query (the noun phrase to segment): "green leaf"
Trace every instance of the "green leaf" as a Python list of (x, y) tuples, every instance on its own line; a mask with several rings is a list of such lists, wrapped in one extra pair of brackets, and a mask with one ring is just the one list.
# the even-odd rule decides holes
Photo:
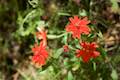
[(116, 70), (114, 69), (113, 68), (111, 75), (112, 79), (114, 80), (118, 80), (118, 75)]
[(34, 25), (36, 24), (29, 23), (29, 27), (27, 27), (27, 29), (23, 31), (22, 31), (21, 35), (23, 36), (27, 36), (31, 33), (34, 32), (36, 26)]
[(97, 63), (93, 62), (93, 70), (96, 71), (96, 64)]
[[(42, 71), (40, 71), (38, 72), (38, 76), (40, 76), (39, 80), (54, 80), (54, 78), (55, 74), (53, 66), (49, 66), (49, 67)], [(36, 80), (35, 78), (34, 80)], [(33, 80), (33, 79), (32, 78), (32, 80)]]
[(84, 10), (79, 10), (79, 15), (82, 16), (87, 16), (87, 12), (83, 9)]
[(107, 55), (107, 53), (104, 48), (100, 47), (97, 49), (100, 53), (101, 53), (102, 57), (106, 57)]
[(67, 44), (67, 37), (68, 39), (67, 34), (65, 34), (62, 40), (62, 43)]
[(68, 72), (68, 76), (67, 80), (74, 80), (73, 77), (72, 73), (71, 72), (71, 71)]
[(81, 65), (79, 61), (78, 60), (74, 62), (72, 69), (72, 71), (77, 71), (80, 67)]
[(34, 8), (38, 5), (38, 0), (28, 0), (29, 4)]
[(115, 13), (119, 11), (119, 6), (117, 0), (110, 0), (112, 4), (112, 11), (115, 12)]
[(94, 39), (95, 35), (96, 34), (92, 33), (88, 35), (87, 40), (88, 42), (92, 42)]
[(102, 39), (103, 39), (103, 36), (101, 31), (98, 32), (100, 33), (96, 34)]
[(57, 59), (63, 52), (63, 48), (58, 48), (60, 49), (57, 49), (54, 53), (53, 57)]
[(39, 20), (41, 21), (36, 21), (37, 27), (42, 27), (46, 26), (45, 21)]

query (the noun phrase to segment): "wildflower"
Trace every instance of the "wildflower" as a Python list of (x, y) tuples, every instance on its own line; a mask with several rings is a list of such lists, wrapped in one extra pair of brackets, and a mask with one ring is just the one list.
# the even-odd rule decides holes
[(39, 40), (40, 39), (46, 40), (46, 32), (42, 31), (38, 31), (40, 32), (36, 32), (36, 36)]
[(35, 64), (40, 65), (40, 66), (45, 65), (45, 58), (39, 54), (35, 54), (32, 58), (32, 60)]
[(69, 48), (68, 45), (64, 45), (63, 48), (64, 52), (69, 52)]
[(89, 34), (90, 32), (90, 27), (89, 29), (88, 24), (91, 22), (87, 20), (87, 17), (86, 17), (82, 19), (81, 20), (78, 16), (74, 16), (74, 18), (69, 18), (70, 22), (66, 27), (66, 31), (68, 32), (72, 32), (73, 38), (78, 38), (79, 39), (81, 34), (85, 33), (83, 34)]
[(95, 58), (99, 56), (101, 54), (97, 51), (96, 50), (97, 46), (98, 47), (96, 43), (92, 42), (92, 43), (83, 42), (81, 43), (82, 49), (83, 50), (78, 50), (76, 51), (77, 55), (75, 56), (79, 57), (83, 57), (82, 58), (84, 62), (88, 62), (91, 58)]
[(46, 44), (47, 46), (47, 39), (46, 32), (41, 29), (39, 29), (39, 32), (36, 32), (36, 36), (38, 39), (42, 39), (45, 46)]
[(48, 57), (48, 52), (46, 51), (46, 47), (43, 43), (43, 41), (41, 41), (39, 47), (36, 43), (35, 45), (32, 49), (32, 50), (34, 54), (32, 58), (32, 61), (37, 64), (42, 65), (44, 65), (46, 60)]

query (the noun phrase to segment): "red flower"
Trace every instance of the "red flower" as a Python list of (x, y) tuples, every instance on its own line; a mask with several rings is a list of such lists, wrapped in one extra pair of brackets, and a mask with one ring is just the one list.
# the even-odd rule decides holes
[(82, 50), (77, 50), (76, 53), (77, 51), (77, 55), (75, 56), (79, 57), (83, 57), (82, 58), (84, 62), (88, 62), (91, 58), (95, 58), (99, 56), (101, 54), (97, 51), (96, 50), (97, 46), (98, 48), (97, 44), (93, 42), (93, 43), (82, 42), (81, 44), (82, 48)]
[(64, 45), (63, 48), (64, 52), (69, 52), (69, 48), (68, 45)]
[(41, 29), (40, 30), (39, 32), (36, 32), (36, 36), (38, 39), (42, 39), (44, 43), (45, 46), (47, 43), (47, 39), (46, 32)]
[(32, 49), (32, 50), (34, 54), (32, 58), (32, 61), (37, 64), (41, 65), (41, 66), (45, 64), (45, 62), (48, 57), (48, 52), (46, 51), (46, 47), (43, 43), (43, 41), (41, 41), (39, 47), (36, 43), (35, 45)]
[(90, 32), (90, 27), (89, 29), (88, 24), (91, 22), (87, 20), (87, 17), (86, 17), (82, 19), (81, 20), (78, 16), (74, 16), (74, 18), (69, 18), (70, 22), (66, 27), (66, 31), (68, 32), (72, 32), (73, 38), (78, 38), (79, 39), (81, 34), (84, 33), (85, 34), (89, 34)]
[(39, 40), (40, 39), (46, 40), (46, 32), (45, 32), (41, 30), (42, 31), (36, 32), (36, 36)]
[(35, 64), (40, 65), (40, 66), (45, 65), (45, 58), (39, 54), (35, 54), (32, 58), (32, 60)]

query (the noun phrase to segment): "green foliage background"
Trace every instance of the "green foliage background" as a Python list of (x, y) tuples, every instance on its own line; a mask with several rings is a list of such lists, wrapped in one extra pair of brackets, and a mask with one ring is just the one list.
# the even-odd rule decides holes
[[(120, 78), (120, 67), (119, 69), (120, 63), (120, 2), (116, 0), (9, 0), (1, 0), (0, 3), (0, 80), (119, 80)], [(63, 53), (62, 45), (63, 45), (65, 37), (63, 38), (62, 39), (61, 35), (64, 31), (65, 25), (67, 25), (68, 19), (70, 17), (74, 15), (84, 16), (88, 16), (88, 17), (94, 25), (90, 26), (95, 28), (96, 32), (98, 32), (97, 36), (102, 39), (99, 40), (100, 45), (104, 48), (100, 50), (102, 54), (107, 54), (107, 58), (99, 60), (98, 63), (94, 63), (90, 62), (89, 64), (79, 63), (79, 61), (74, 58), (68, 58), (72, 56), (72, 55), (69, 56), (69, 53)], [(33, 55), (31, 51), (31, 47), (33, 46), (34, 42), (34, 34), (37, 30), (36, 29), (37, 26), (43, 27), (48, 30), (47, 34), (50, 34), (48, 41), (48, 45), (51, 52), (50, 54), (51, 56), (49, 60), (46, 65), (42, 68), (38, 69), (34, 67), (31, 63), (31, 56)], [(108, 39), (106, 39), (113, 36), (114, 40), (113, 44), (109, 43)], [(65, 57), (66, 54), (68, 57)]]

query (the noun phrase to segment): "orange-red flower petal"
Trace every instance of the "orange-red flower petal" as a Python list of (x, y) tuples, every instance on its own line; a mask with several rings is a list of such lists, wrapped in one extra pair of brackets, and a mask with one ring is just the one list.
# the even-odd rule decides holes
[(70, 22), (66, 27), (66, 31), (69, 32), (71, 32), (73, 36), (73, 38), (78, 38), (79, 39), (81, 34), (89, 34), (91, 30), (90, 29), (88, 26), (88, 25), (90, 22), (91, 21), (87, 20), (87, 17), (86, 17), (82, 19), (81, 19), (77, 16), (72, 17), (74, 18), (69, 18)]
[(35, 44), (35, 45), (32, 49), (32, 50), (34, 54), (32, 58), (32, 61), (37, 64), (42, 65), (44, 65), (46, 60), (48, 57), (48, 53), (46, 49), (46, 47), (47, 46), (43, 45), (43, 40), (42, 42), (41, 40), (40, 45)]
[(81, 50), (77, 50), (76, 52), (76, 54), (77, 52), (76, 57), (82, 57), (82, 58), (84, 62), (88, 62), (91, 58), (95, 58), (99, 56), (101, 54), (97, 51), (96, 50), (97, 46), (98, 47), (96, 43), (95, 42), (91, 43), (83, 42), (81, 43), (82, 49)]

